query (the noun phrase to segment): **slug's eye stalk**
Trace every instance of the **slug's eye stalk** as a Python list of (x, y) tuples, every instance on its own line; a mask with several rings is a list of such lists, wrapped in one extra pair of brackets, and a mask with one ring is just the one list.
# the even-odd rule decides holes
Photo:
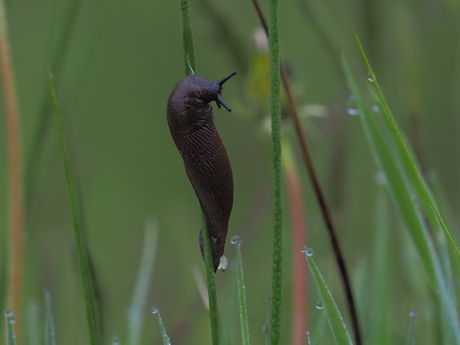
[[(222, 105), (227, 111), (231, 112), (232, 110), (223, 100), (221, 96), (220, 92), (219, 93), (216, 100), (215, 100), (218, 107), (220, 109)], [(231, 74), (224, 78), (214, 83), (214, 84), (218, 86), (220, 91), (223, 90), (222, 89), (222, 85), (237, 73), (236, 71), (235, 71), (231, 73)]]

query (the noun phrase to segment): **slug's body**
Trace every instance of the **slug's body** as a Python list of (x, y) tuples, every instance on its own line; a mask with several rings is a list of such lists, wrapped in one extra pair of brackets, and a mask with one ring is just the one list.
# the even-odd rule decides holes
[(212, 108), (210, 102), (215, 101), (219, 107), (224, 106), (228, 111), (232, 111), (221, 98), (222, 84), (237, 72), (233, 73), (219, 82), (213, 83), (206, 79), (198, 76), (189, 76), (178, 82), (169, 97), (167, 108), (167, 118), (171, 134), (184, 162), (186, 172), (198, 198), (203, 213), (205, 217), (211, 241), (214, 268), (215, 272), (219, 265), (220, 259), (223, 255), (228, 228), (228, 224), (233, 202), (233, 182), (232, 171), (225, 147), (214, 125)]

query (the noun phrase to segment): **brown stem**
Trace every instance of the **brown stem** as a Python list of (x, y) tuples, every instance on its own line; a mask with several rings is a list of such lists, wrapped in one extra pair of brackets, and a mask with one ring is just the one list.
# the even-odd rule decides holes
[[(18, 321), (20, 318), (23, 281), (22, 274), (24, 250), (24, 216), (22, 194), (21, 149), (20, 142), (19, 120), (14, 77), (7, 32), (6, 13), (3, 0), (0, 4), (0, 55), (3, 86), (6, 123), (8, 159), (10, 223), (9, 238), (9, 295), (8, 308), (16, 314)], [(19, 322), (15, 322), (17, 338), (20, 335), (18, 323)]]
[[(342, 279), (347, 299), (348, 306), (351, 317), (356, 343), (356, 345), (361, 345), (362, 341), (359, 324), (359, 321), (352, 291), (351, 284), (340, 245), (338, 239), (335, 228), (333, 224), (331, 213), (319, 183), (309, 151), (307, 141), (302, 129), (297, 107), (290, 86), (286, 71), (283, 63), (281, 61), (281, 76), (283, 84), (288, 100), (289, 107), (292, 117), (299, 142), (303, 159), (310, 177), (313, 188), (320, 205), (321, 211), (327, 227), (330, 239)], [(261, 22), (264, 27), (265, 31), (268, 37), (268, 29), (266, 21), (257, 0), (252, 0)]]

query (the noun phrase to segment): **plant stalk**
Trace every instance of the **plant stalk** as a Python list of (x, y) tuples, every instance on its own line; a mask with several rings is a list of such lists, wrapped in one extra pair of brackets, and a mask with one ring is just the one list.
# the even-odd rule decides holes
[[(3, 86), (7, 139), (7, 153), (9, 184), (9, 242), (8, 246), (9, 252), (9, 272), (8, 305), (10, 310), (16, 314), (17, 320), (21, 319), (23, 281), (24, 249), (24, 220), (23, 197), (22, 164), (22, 157), (20, 133), (20, 122), (12, 61), (8, 36), (6, 7), (3, 0), (0, 3), (0, 55)], [(19, 320), (15, 325), (17, 338), (20, 335)]]

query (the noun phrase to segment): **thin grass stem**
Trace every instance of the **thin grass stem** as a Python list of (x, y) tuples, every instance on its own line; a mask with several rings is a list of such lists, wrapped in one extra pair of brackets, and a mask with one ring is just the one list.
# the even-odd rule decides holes
[[(300, 118), (297, 107), (290, 85), (287, 73), (283, 63), (280, 66), (280, 71), (283, 84), (288, 99), (288, 103), (297, 136), (301, 150), (303, 160), (306, 167), (317, 199), (320, 206), (323, 217), (327, 227), (331, 244), (334, 250), (334, 255), (340, 272), (346, 295), (348, 307), (351, 317), (356, 343), (358, 345), (362, 344), (362, 339), (357, 310), (349, 276), (345, 261), (335, 228), (333, 221), (331, 212), (319, 182), (313, 162), (310, 153), (305, 135), (302, 128)], [(267, 22), (260, 7), (257, 0), (252, 0), (260, 21), (268, 35), (269, 34)]]
[[(3, 0), (0, 0), (0, 54), (4, 99), (7, 139), (7, 155), (9, 183), (9, 254), (9, 269), (8, 306), (20, 318), (22, 306), (23, 275), (24, 255), (24, 220), (23, 197), (22, 162), (22, 157), (20, 131), (20, 123), (14, 76), (8, 36), (8, 28), (6, 8)], [(16, 329), (18, 336), (20, 333), (19, 326), (17, 323)]]
[(202, 226), (203, 242), (205, 258), (205, 265), (208, 289), (208, 293), (210, 313), (211, 328), (213, 345), (219, 345), (221, 337), (220, 324), (216, 290), (215, 276), (211, 245), (211, 241), (208, 230), (205, 217), (206, 216), (202, 215)]
[(242, 337), (242, 345), (249, 345), (250, 343), (249, 328), (247, 311), (246, 302), (245, 285), (244, 280), (243, 267), (241, 249), (241, 241), (238, 236), (234, 236), (230, 242), (237, 245), (236, 251), (237, 269), (237, 285), (240, 314), (240, 325)]
[(271, 128), (272, 142), (273, 176), (274, 196), (273, 253), (272, 276), (272, 287), (271, 316), (269, 332), (271, 345), (278, 345), (280, 341), (282, 283), (282, 222), (283, 218), (282, 209), (282, 186), (281, 147), (281, 115), (280, 92), (280, 66), (278, 24), (278, 0), (270, 0), (268, 8), (269, 16), (268, 26), (270, 81)]
[(195, 75), (195, 61), (194, 54), (193, 35), (191, 19), (190, 8), (190, 4), (189, 0), (180, 0), (180, 8), (181, 34), (183, 46), (184, 65), (185, 71), (185, 76)]
[(66, 183), (71, 211), (75, 237), (80, 278), (82, 286), (85, 308), (88, 329), (89, 343), (92, 345), (98, 345), (101, 343), (99, 337), (96, 319), (96, 310), (92, 296), (92, 284), (87, 255), (87, 250), (82, 231), (80, 212), (79, 212), (77, 196), (74, 180), (70, 167), (70, 161), (60, 113), (54, 83), (54, 77), (50, 68), (48, 65), (48, 78), (57, 131), (62, 155)]
[(55, 330), (52, 310), (51, 297), (50, 289), (48, 288), (49, 287), (45, 288), (45, 306), (46, 310), (45, 327), (45, 345), (56, 345), (55, 334)]
[(16, 345), (16, 336), (13, 329), (13, 325), (16, 321), (16, 316), (13, 314), (8, 310), (6, 310), (4, 314), (6, 322), (6, 344), (9, 345)]
[(171, 345), (170, 339), (168, 335), (167, 334), (166, 328), (165, 328), (159, 311), (158, 308), (154, 307), (152, 309), (152, 313), (157, 315), (158, 321), (158, 322), (162, 336), (163, 342), (164, 345)]

